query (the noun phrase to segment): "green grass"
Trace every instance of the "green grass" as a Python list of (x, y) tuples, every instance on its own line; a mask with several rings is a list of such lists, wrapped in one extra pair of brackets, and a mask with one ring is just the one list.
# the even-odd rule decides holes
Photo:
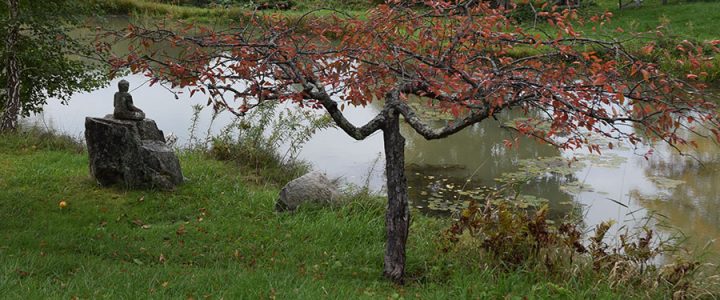
[[(720, 38), (715, 28), (720, 21), (720, 2), (685, 2), (673, 1), (669, 4), (663, 6), (660, 1), (645, 1), (641, 7), (635, 8), (618, 9), (616, 0), (598, 0), (581, 10), (583, 15), (592, 15), (610, 11), (614, 14), (611, 22), (604, 25), (595, 32), (591, 31), (594, 25), (579, 26), (578, 30), (585, 32), (586, 36), (604, 39), (613, 38), (624, 40), (636, 33), (649, 33), (632, 38), (625, 46), (632, 52), (644, 58), (660, 64), (662, 69), (682, 77), (690, 71), (688, 65), (677, 64), (679, 58), (673, 49), (683, 40), (700, 42)], [(158, 18), (165, 18), (169, 17), (222, 26), (234, 22), (246, 21), (249, 10), (247, 5), (237, 5), (221, 8), (213, 7), (207, 8), (166, 4), (153, 0), (96, 0), (108, 13), (127, 14), (153, 22)], [(294, 1), (295, 5), (292, 10), (278, 11), (269, 10), (262, 13), (280, 13), (292, 20), (298, 19), (311, 9), (321, 7), (331, 7), (346, 11), (361, 18), (366, 14), (365, 10), (373, 5), (369, 2), (333, 0), (329, 1), (309, 0), (307, 1)], [(700, 79), (707, 82), (716, 82), (720, 77), (720, 54), (715, 54), (712, 66), (693, 71), (697, 73), (703, 71), (708, 74)], [(640, 53), (640, 49), (651, 41), (655, 41), (659, 50), (668, 50), (669, 54), (659, 57), (646, 58)], [(516, 56), (531, 55), (537, 53), (537, 49), (519, 47), (511, 52)], [(659, 25), (664, 25), (664, 36), (660, 37), (650, 32), (655, 30)], [(333, 12), (327, 11), (320, 11), (313, 14), (313, 18), (321, 18)], [(542, 21), (539, 26), (547, 31), (553, 32)], [(622, 28), (624, 32), (617, 32), (616, 28)]]
[[(0, 136), (0, 298), (177, 298), (181, 297), (318, 299), (323, 298), (422, 298), (426, 299), (465, 298), (602, 298), (615, 299), (626, 296), (662, 296), (662, 290), (627, 292), (620, 288), (611, 288), (591, 272), (582, 272), (577, 276), (557, 276), (524, 268), (505, 271), (439, 250), (438, 235), (448, 222), (414, 213), (408, 249), (408, 284), (396, 286), (381, 278), (384, 243), (384, 205), (382, 199), (358, 196), (340, 208), (306, 209), (290, 214), (280, 214), (273, 211), (278, 188), (272, 185), (247, 184), (236, 166), (208, 159), (197, 153), (182, 154), (180, 158), (188, 181), (173, 192), (151, 191), (128, 191), (118, 187), (98, 187), (88, 175), (87, 156), (75, 146), (62, 147), (51, 138), (37, 138), (30, 134)], [(57, 204), (65, 200), (69, 205), (62, 210)]]
[(720, 34), (717, 30), (717, 25), (720, 21), (720, 1), (702, 2), (672, 2), (666, 5), (662, 5), (660, 0), (645, 1), (641, 7), (635, 8), (617, 9), (617, 1), (601, 0), (593, 11), (601, 11), (608, 10), (613, 12), (612, 22), (608, 26), (612, 28), (620, 27), (629, 32), (643, 32), (653, 30), (659, 25), (667, 23), (667, 28), (670, 33), (685, 39), (701, 41), (707, 40), (720, 39)]
[[(672, 1), (664, 6), (660, 0), (654, 1), (644, 1), (641, 7), (620, 9), (617, 6), (617, 1), (607, 0), (599, 0), (596, 6), (586, 9), (585, 14), (590, 15), (609, 11), (613, 13), (611, 21), (595, 32), (591, 31), (593, 25), (580, 26), (580, 30), (590, 37), (597, 37), (602, 39), (615, 38), (619, 40), (626, 40), (625, 47), (641, 59), (658, 63), (663, 70), (684, 78), (686, 74), (704, 72), (708, 74), (701, 77), (702, 81), (716, 83), (720, 77), (720, 53), (706, 53), (712, 56), (711, 66), (705, 66), (699, 70), (691, 70), (689, 64), (679, 64), (677, 60), (687, 60), (675, 49), (684, 39), (699, 45), (707, 41), (720, 39), (720, 35), (715, 28), (720, 21), (720, 1), (704, 2), (686, 2)], [(641, 48), (650, 43), (656, 44), (656, 50), (650, 57), (642, 53)], [(657, 35), (658, 28), (662, 35)]]
[[(247, 19), (252, 10), (245, 6), (211, 7), (203, 7), (183, 6), (157, 2), (150, 0), (94, 0), (97, 4), (106, 14), (130, 15), (141, 18), (170, 18), (193, 21), (205, 24), (218, 24), (220, 25), (243, 21)], [(312, 9), (323, 8), (337, 8), (354, 15), (360, 15), (364, 14), (364, 10), (359, 5), (342, 5), (338, 6), (325, 3), (322, 1), (317, 1), (310, 3), (305, 3), (296, 7), (291, 10), (263, 10), (262, 13), (270, 14), (279, 12), (293, 20), (298, 19)], [(333, 13), (329, 11), (319, 11), (313, 14), (316, 17), (321, 17)]]
[(98, 5), (105, 13), (123, 15), (146, 16), (167, 18), (184, 19), (206, 23), (212, 23), (236, 21), (242, 18), (246, 10), (240, 7), (236, 7), (225, 9), (218, 9), (180, 6), (154, 2), (143, 0), (96, 0)]
[[(716, 1), (704, 2), (684, 2), (672, 1), (667, 5), (662, 5), (659, 0), (645, 1), (641, 7), (635, 8), (618, 9), (616, 0), (600, 0), (584, 10), (589, 13), (601, 13), (605, 11), (611, 11), (614, 15), (613, 21), (607, 26), (613, 29), (620, 27), (627, 31), (640, 32), (652, 30), (661, 24), (668, 23), (668, 28), (672, 33), (685, 38), (697, 40), (708, 40), (720, 38), (715, 26), (720, 22), (720, 2)], [(242, 19), (243, 14), (249, 12), (249, 5), (233, 5), (226, 7), (199, 7), (172, 5), (155, 0), (96, 0), (107, 12), (121, 14), (133, 14), (156, 16), (172, 16), (176, 18), (205, 21), (214, 20), (236, 21)], [(372, 7), (371, 1), (341, 1), (337, 0), (329, 1), (308, 0), (304, 1), (293, 1), (294, 5), (292, 10), (278, 11), (268, 10), (267, 12), (280, 12), (291, 17), (301, 15), (312, 9), (319, 8), (334, 8), (350, 12), (356, 15), (362, 15), (365, 9)]]

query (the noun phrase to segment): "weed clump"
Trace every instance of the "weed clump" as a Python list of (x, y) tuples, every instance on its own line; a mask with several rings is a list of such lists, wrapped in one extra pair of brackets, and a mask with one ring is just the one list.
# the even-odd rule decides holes
[[(230, 161), (238, 164), (246, 173), (246, 178), (257, 183), (272, 183), (281, 185), (308, 172), (310, 168), (309, 164), (299, 158), (301, 150), (314, 134), (320, 130), (334, 127), (332, 120), (327, 116), (310, 111), (291, 107), (283, 107), (280, 103), (268, 102), (257, 107), (246, 115), (237, 117), (227, 125), (216, 135), (211, 134), (209, 127), (204, 139), (199, 139), (196, 134), (198, 118), (202, 106), (194, 106), (195, 112), (190, 130), (190, 149), (202, 151), (214, 159), (222, 161)], [(217, 116), (223, 110), (215, 110), (210, 126)]]
[(468, 262), (482, 268), (492, 267), (507, 271), (522, 269), (560, 279), (575, 278), (579, 276), (592, 276), (614, 288), (627, 287), (653, 289), (661, 288), (675, 299), (705, 295), (718, 295), (718, 276), (710, 276), (705, 272), (713, 266), (680, 254), (680, 248), (669, 239), (663, 239), (652, 229), (646, 225), (634, 230), (622, 226), (618, 231), (618, 238), (609, 242), (607, 236), (615, 222), (609, 221), (598, 224), (586, 239), (579, 221), (567, 220), (557, 223), (548, 219), (548, 205), (530, 211), (519, 199), (495, 194), (487, 197), (484, 204), (474, 202), (461, 212), (459, 217), (443, 234), (443, 250), (471, 260)]
[(51, 129), (42, 128), (36, 125), (23, 124), (16, 132), (0, 134), (0, 147), (8, 149), (18, 150), (23, 152), (33, 150), (67, 151), (74, 153), (82, 153), (86, 150), (84, 143), (80, 138), (76, 138), (65, 134), (61, 134)]

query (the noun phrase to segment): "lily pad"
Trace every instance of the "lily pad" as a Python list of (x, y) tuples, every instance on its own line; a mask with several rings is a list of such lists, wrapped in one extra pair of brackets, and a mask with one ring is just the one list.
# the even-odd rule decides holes
[(582, 192), (588, 192), (593, 191), (591, 187), (589, 185), (582, 183), (578, 181), (574, 181), (572, 182), (567, 182), (563, 184), (561, 184), (559, 188), (563, 191), (570, 194), (578, 194)]
[(673, 189), (679, 186), (680, 185), (685, 183), (685, 181), (680, 180), (676, 180), (665, 177), (655, 176), (653, 176), (647, 177), (660, 188), (663, 189)]

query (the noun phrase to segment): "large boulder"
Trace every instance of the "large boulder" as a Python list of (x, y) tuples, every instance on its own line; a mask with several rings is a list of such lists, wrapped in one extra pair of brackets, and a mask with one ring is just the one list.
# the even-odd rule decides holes
[(323, 173), (317, 171), (306, 174), (289, 182), (282, 189), (276, 203), (276, 211), (294, 211), (301, 205), (307, 203), (312, 203), (322, 205), (333, 205), (338, 203), (341, 198), (339, 193), (335, 184), (330, 181)]
[(153, 120), (147, 119), (138, 121), (132, 120), (118, 120), (109, 115), (103, 118), (95, 118), (87, 117), (85, 123), (85, 135), (89, 156), (90, 173), (97, 181), (101, 185), (105, 186), (119, 183), (128, 188), (148, 188), (171, 189), (184, 181), (178, 158), (170, 147), (166, 145), (164, 135)]

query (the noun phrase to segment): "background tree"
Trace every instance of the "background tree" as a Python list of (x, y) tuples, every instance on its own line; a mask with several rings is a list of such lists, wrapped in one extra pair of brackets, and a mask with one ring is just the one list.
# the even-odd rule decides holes
[(1, 32), (6, 43), (1, 59), (6, 62), (4, 71), (0, 76), (0, 81), (7, 89), (5, 95), (0, 103), (0, 131), (16, 130), (19, 115), (24, 116), (40, 111), (48, 98), (56, 98), (66, 102), (73, 93), (91, 90), (105, 84), (105, 77), (100, 65), (88, 59), (96, 54), (91, 42), (74, 38), (71, 33), (90, 11), (88, 1), (60, 0), (35, 1), (27, 0), (7, 0), (6, 5), (0, 6), (0, 14), (8, 17), (0, 20), (0, 25), (6, 29)]
[(6, 65), (5, 70), (6, 78), (6, 91), (7, 99), (4, 112), (0, 117), (0, 130), (15, 129), (20, 103), (20, 71), (18, 67), (16, 51), (19, 35), (19, 28), (20, 24), (18, 19), (19, 5), (17, 0), (7, 0), (8, 14), (6, 36), (5, 43), (6, 41)]
[[(544, 12), (539, 15), (551, 27), (548, 31), (528, 30), (508, 17), (506, 10), (492, 8), (488, 2), (444, 1), (425, 1), (430, 9), (416, 10), (412, 8), (422, 3), (403, 1), (371, 9), (363, 20), (339, 14), (321, 18), (311, 18), (312, 13), (292, 22), (280, 16), (255, 15), (249, 23), (220, 32), (189, 26), (179, 29), (163, 28), (150, 30), (133, 26), (122, 32), (110, 32), (109, 36), (132, 42), (131, 54), (110, 60), (115, 69), (127, 67), (151, 77), (153, 82), (164, 81), (210, 95), (214, 103), (240, 115), (266, 101), (292, 101), (301, 106), (325, 110), (345, 133), (359, 141), (379, 130), (383, 130), (386, 161), (388, 204), (386, 217), (387, 235), (384, 275), (401, 284), (404, 278), (405, 248), (410, 220), (406, 179), (404, 175), (404, 139), (400, 132), (401, 118), (426, 139), (441, 139), (472, 125), (512, 109), (526, 112), (526, 118), (514, 122), (514, 129), (565, 150), (585, 147), (592, 152), (600, 152), (599, 140), (588, 138), (590, 133), (636, 145), (646, 137), (673, 145), (693, 143), (676, 132), (683, 127), (702, 136), (701, 126), (716, 139), (720, 139), (719, 122), (716, 106), (704, 98), (703, 85), (694, 81), (704, 74), (688, 74), (683, 78), (676, 78), (659, 70), (655, 64), (643, 61), (624, 50), (622, 42), (591, 39), (574, 29), (573, 23), (587, 22), (606, 23), (609, 14), (582, 21), (572, 10)], [(456, 119), (441, 128), (430, 127), (408, 103), (410, 96), (420, 97), (428, 108), (452, 113)], [(362, 126), (351, 125), (342, 112), (350, 106), (366, 105), (373, 101), (384, 101), (383, 108), (372, 120)], [(699, 68), (706, 63), (700, 58), (709, 51), (717, 51), (718, 40), (704, 45), (687, 44), (677, 48)], [(184, 50), (179, 56), (155, 50), (154, 42)], [(651, 43), (643, 49), (648, 53), (654, 51)]]

